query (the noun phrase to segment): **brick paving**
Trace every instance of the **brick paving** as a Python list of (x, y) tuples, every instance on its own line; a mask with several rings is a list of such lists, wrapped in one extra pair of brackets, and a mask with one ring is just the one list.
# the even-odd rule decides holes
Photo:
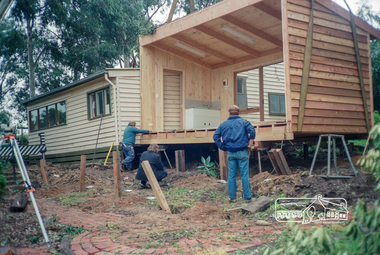
[[(76, 255), (101, 254), (194, 254), (200, 251), (205, 250), (213, 251), (222, 250), (228, 253), (229, 252), (251, 248), (273, 240), (282, 232), (273, 226), (259, 226), (252, 223), (248, 224), (242, 220), (241, 225), (230, 225), (223, 227), (210, 227), (201, 229), (197, 229), (194, 233), (182, 237), (179, 233), (183, 233), (183, 229), (169, 230), (156, 230), (155, 232), (146, 229), (124, 232), (118, 229), (109, 230), (105, 224), (113, 225), (122, 224), (126, 216), (110, 213), (86, 213), (74, 208), (57, 206), (55, 201), (47, 199), (43, 203), (39, 203), (40, 210), (43, 217), (50, 217), (57, 215), (61, 224), (70, 224), (74, 226), (82, 226), (88, 231), (77, 236), (71, 241), (70, 248)], [(26, 255), (43, 254), (49, 254), (47, 247), (41, 247), (37, 248), (22, 248), (14, 249), (14, 254)], [(165, 238), (160, 238), (156, 236), (162, 236), (171, 237), (168, 242)]]

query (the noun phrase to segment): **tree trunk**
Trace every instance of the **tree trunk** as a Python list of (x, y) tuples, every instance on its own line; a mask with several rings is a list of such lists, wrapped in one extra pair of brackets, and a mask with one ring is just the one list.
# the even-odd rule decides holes
[(190, 13), (194, 12), (194, 8), (195, 10), (194, 5), (194, 0), (190, 0)]
[(176, 8), (177, 2), (179, 0), (173, 0), (171, 8), (167, 22), (168, 23), (170, 23), (171, 22)]
[(27, 31), (27, 40), (28, 58), (29, 76), (29, 80), (30, 94), (31, 98), (35, 97), (35, 64), (33, 58), (33, 47), (32, 30), (31, 21), (28, 16), (26, 19)]

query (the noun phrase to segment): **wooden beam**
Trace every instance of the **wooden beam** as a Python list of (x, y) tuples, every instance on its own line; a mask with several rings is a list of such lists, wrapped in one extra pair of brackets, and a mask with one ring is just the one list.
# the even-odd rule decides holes
[(155, 196), (156, 197), (161, 208), (162, 209), (169, 213), (171, 213), (171, 210), (160, 187), (155, 175), (150, 165), (149, 161), (143, 161), (141, 164), (151, 186)]
[(182, 18), (165, 25), (158, 28), (154, 34), (148, 35), (140, 36), (140, 46), (145, 46), (154, 42), (181, 32), (187, 30), (196, 26), (204, 24), (208, 22), (229, 14), (236, 11), (247, 8), (247, 7), (263, 1), (264, 0), (247, 0), (243, 1), (222, 1), (209, 7), (193, 13)]
[(310, 71), (311, 59), (313, 43), (313, 18), (314, 0), (312, 0), (311, 5), (311, 12), (309, 20), (308, 28), (305, 47), (304, 60), (302, 71), (302, 79), (301, 84), (300, 101), (298, 119), (297, 131), (300, 132), (302, 131), (302, 127), (304, 118), (304, 114), (307, 98), (308, 83), (309, 81)]
[(368, 110), (366, 93), (364, 83), (363, 73), (361, 63), (359, 48), (356, 29), (355, 21), (355, 17), (353, 14), (346, 1), (345, 1), (350, 13), (350, 17), (352, 30), (353, 40), (354, 42), (355, 52), (357, 63), (357, 67), (359, 75), (360, 84), (364, 110), (366, 126), (367, 127), (367, 131), (370, 132), (371, 127)]
[(255, 107), (253, 108), (242, 109), (238, 112), (240, 112), (240, 114), (245, 114), (257, 112), (261, 112), (261, 109), (264, 109), (260, 107)]
[(173, 54), (177, 56), (191, 61), (197, 64), (207, 68), (211, 69), (211, 65), (210, 65), (204, 61), (199, 58), (193, 56), (183, 51), (177, 50), (176, 48), (172, 47), (170, 47), (164, 44), (159, 42), (155, 42), (152, 46), (165, 51), (171, 54)]
[(259, 3), (255, 4), (254, 7), (271, 16), (277, 19), (277, 20), (281, 20), (282, 19), (281, 14), (282, 13), (268, 6), (262, 2)]
[(247, 53), (251, 55), (256, 57), (260, 56), (260, 53), (257, 51), (241, 43), (236, 40), (226, 36), (207, 27), (202, 25), (198, 26), (197, 26), (194, 28), (204, 33), (229, 45)]
[(282, 41), (266, 33), (262, 30), (256, 28), (250, 24), (243, 22), (232, 16), (228, 15), (221, 18), (232, 24), (236, 26), (265, 40), (281, 48), (282, 46)]
[(231, 64), (235, 61), (226, 55), (209, 47), (203, 45), (192, 39), (188, 37), (186, 37), (180, 34), (176, 34), (176, 35), (171, 36), (175, 39), (191, 46), (200, 50), (202, 50), (201, 51), (214, 56)]

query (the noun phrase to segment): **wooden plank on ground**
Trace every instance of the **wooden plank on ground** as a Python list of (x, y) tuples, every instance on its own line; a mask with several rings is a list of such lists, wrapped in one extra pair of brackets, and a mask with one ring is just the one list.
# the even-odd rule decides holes
[(166, 211), (166, 212), (171, 213), (171, 211), (169, 206), (161, 189), (154, 173), (150, 165), (149, 161), (143, 161), (141, 164), (146, 175), (154, 193), (155, 197), (156, 197), (161, 208)]
[(268, 151), (268, 154), (271, 160), (271, 162), (277, 174), (282, 175), (282, 173), (278, 164), (276, 160), (273, 151), (274, 153), (275, 149), (270, 149), (272, 150)]
[(282, 163), (287, 174), (290, 175), (292, 174), (290, 169), (288, 165), (285, 157), (282, 150), (280, 149), (276, 149), (277, 154), (278, 153)]
[(253, 213), (265, 211), (269, 206), (273, 199), (269, 197), (268, 197), (263, 196), (256, 199), (252, 199), (251, 203), (247, 204), (246, 206), (242, 207), (242, 213), (246, 214), (249, 213)]
[(273, 154), (276, 162), (279, 167), (280, 170), (283, 175), (287, 175), (286, 171), (283, 165), (280, 157), (277, 151), (275, 150), (273, 150)]

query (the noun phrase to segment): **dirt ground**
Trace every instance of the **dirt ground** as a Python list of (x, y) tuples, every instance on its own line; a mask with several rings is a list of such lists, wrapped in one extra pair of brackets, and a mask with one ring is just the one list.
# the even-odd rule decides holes
[[(61, 243), (64, 236), (72, 237), (81, 231), (80, 226), (59, 223), (59, 218), (46, 212), (45, 204), (54, 203), (55, 208), (75, 208), (90, 215), (96, 213), (113, 213), (128, 217), (129, 231), (133, 229), (194, 229), (211, 227), (226, 222), (233, 224), (243, 220), (259, 220), (255, 215), (243, 215), (239, 212), (230, 212), (228, 210), (246, 202), (240, 198), (242, 194), (241, 184), (238, 178), (238, 198), (237, 203), (228, 203), (227, 185), (216, 178), (197, 173), (194, 161), (186, 172), (178, 172), (174, 169), (167, 169), (169, 176), (160, 184), (174, 216), (163, 217), (163, 213), (155, 199), (151, 199), (154, 195), (151, 189), (139, 189), (139, 183), (135, 178), (136, 170), (128, 172), (122, 172), (122, 196), (120, 200), (116, 200), (114, 194), (114, 175), (112, 166), (92, 165), (86, 165), (86, 192), (79, 193), (79, 165), (66, 166), (62, 165), (47, 165), (49, 184), (43, 182), (38, 166), (27, 166), (30, 177), (36, 190), (35, 197), (42, 213), (49, 236), (54, 236), (52, 246), (57, 252), (61, 252), (62, 248)], [(370, 203), (379, 197), (373, 190), (374, 186), (374, 180), (369, 174), (362, 172), (357, 165), (355, 169), (361, 173), (351, 179), (326, 179), (317, 175), (327, 173), (326, 159), (318, 160), (313, 175), (309, 176), (309, 169), (311, 160), (304, 160), (287, 155), (288, 162), (293, 175), (276, 175), (270, 166), (268, 158), (263, 153), (262, 162), (264, 171), (259, 173), (257, 163), (253, 158), (251, 162), (250, 175), (252, 193), (254, 197), (265, 196), (276, 198), (280, 196), (284, 197), (313, 197), (318, 194), (328, 197), (337, 198), (345, 198), (351, 207), (359, 199), (364, 199)], [(10, 212), (9, 207), (16, 195), (9, 191), (0, 201), (0, 246), (25, 247), (38, 247), (44, 243), (33, 208), (30, 201), (26, 212)], [(339, 174), (353, 174), (348, 160), (338, 159)], [(275, 220), (268, 216), (264, 219), (270, 222)], [(174, 237), (169, 235), (161, 237), (169, 239)], [(353, 162), (357, 161), (358, 157), (354, 156)]]

